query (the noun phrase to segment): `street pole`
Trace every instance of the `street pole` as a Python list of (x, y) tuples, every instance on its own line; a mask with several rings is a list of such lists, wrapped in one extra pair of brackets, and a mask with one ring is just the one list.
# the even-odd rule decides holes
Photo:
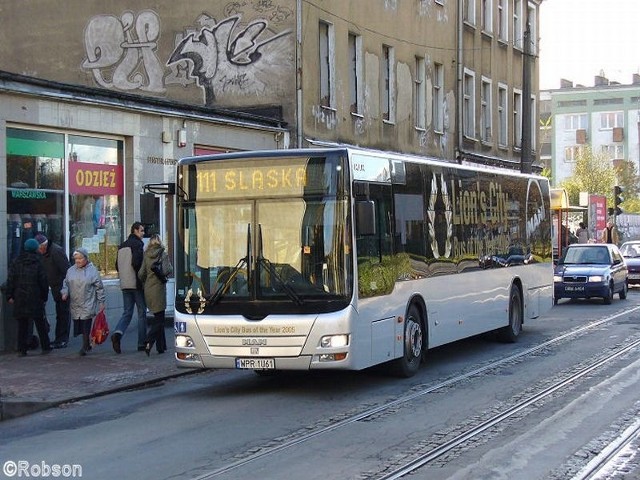
[(531, 37), (529, 13), (529, 9), (527, 7), (526, 26), (524, 34), (523, 46), (524, 50), (523, 55), (523, 79), (522, 110), (522, 131), (521, 154), (521, 173), (532, 173), (531, 142), (532, 123), (531, 114), (531, 48), (530, 41)]

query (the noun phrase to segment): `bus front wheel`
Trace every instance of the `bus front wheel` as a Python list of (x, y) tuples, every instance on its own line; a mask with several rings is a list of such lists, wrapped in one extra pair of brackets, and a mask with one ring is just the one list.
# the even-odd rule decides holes
[(425, 334), (420, 311), (415, 305), (411, 305), (407, 313), (404, 328), (404, 333), (403, 348), (404, 352), (403, 356), (393, 361), (391, 365), (393, 373), (399, 376), (407, 378), (413, 376), (419, 369), (424, 353), (424, 342)]

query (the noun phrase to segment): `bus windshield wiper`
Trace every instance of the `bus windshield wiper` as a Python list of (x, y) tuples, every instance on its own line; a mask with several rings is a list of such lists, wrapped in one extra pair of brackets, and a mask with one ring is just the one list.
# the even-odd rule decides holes
[(261, 226), (259, 223), (258, 228), (258, 252), (256, 260), (257, 265), (265, 268), (273, 278), (275, 278), (282, 287), (284, 291), (290, 299), (300, 306), (304, 304), (303, 300), (287, 282), (282, 277), (270, 261), (263, 256), (262, 239), (262, 233)]
[(245, 266), (247, 267), (247, 278), (250, 279), (250, 275), (251, 243), (251, 227), (248, 223), (247, 242), (247, 255), (244, 257), (239, 259), (237, 263), (230, 272), (228, 278), (224, 283), (220, 284), (216, 291), (207, 299), (207, 305), (215, 305), (229, 288), (232, 283), (242, 268)]

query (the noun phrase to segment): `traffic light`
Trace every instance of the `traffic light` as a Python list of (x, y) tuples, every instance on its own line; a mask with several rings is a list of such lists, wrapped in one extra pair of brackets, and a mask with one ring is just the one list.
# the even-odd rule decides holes
[(622, 203), (624, 199), (622, 196), (623, 188), (617, 185), (615, 186), (614, 187), (614, 213), (615, 215), (619, 215), (623, 213), (623, 211), (621, 207), (620, 209), (620, 204)]

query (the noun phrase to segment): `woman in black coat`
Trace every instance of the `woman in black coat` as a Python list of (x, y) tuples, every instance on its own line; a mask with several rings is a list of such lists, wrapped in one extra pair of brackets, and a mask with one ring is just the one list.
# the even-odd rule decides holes
[(25, 242), (23, 251), (12, 263), (9, 270), (6, 287), (6, 298), (8, 303), (13, 305), (14, 311), (14, 317), (18, 322), (18, 351), (20, 356), (27, 356), (30, 323), (35, 322), (43, 354), (52, 351), (48, 335), (48, 324), (44, 316), (45, 304), (48, 298), (49, 287), (45, 270), (38, 251), (39, 245), (38, 240), (30, 239)]

